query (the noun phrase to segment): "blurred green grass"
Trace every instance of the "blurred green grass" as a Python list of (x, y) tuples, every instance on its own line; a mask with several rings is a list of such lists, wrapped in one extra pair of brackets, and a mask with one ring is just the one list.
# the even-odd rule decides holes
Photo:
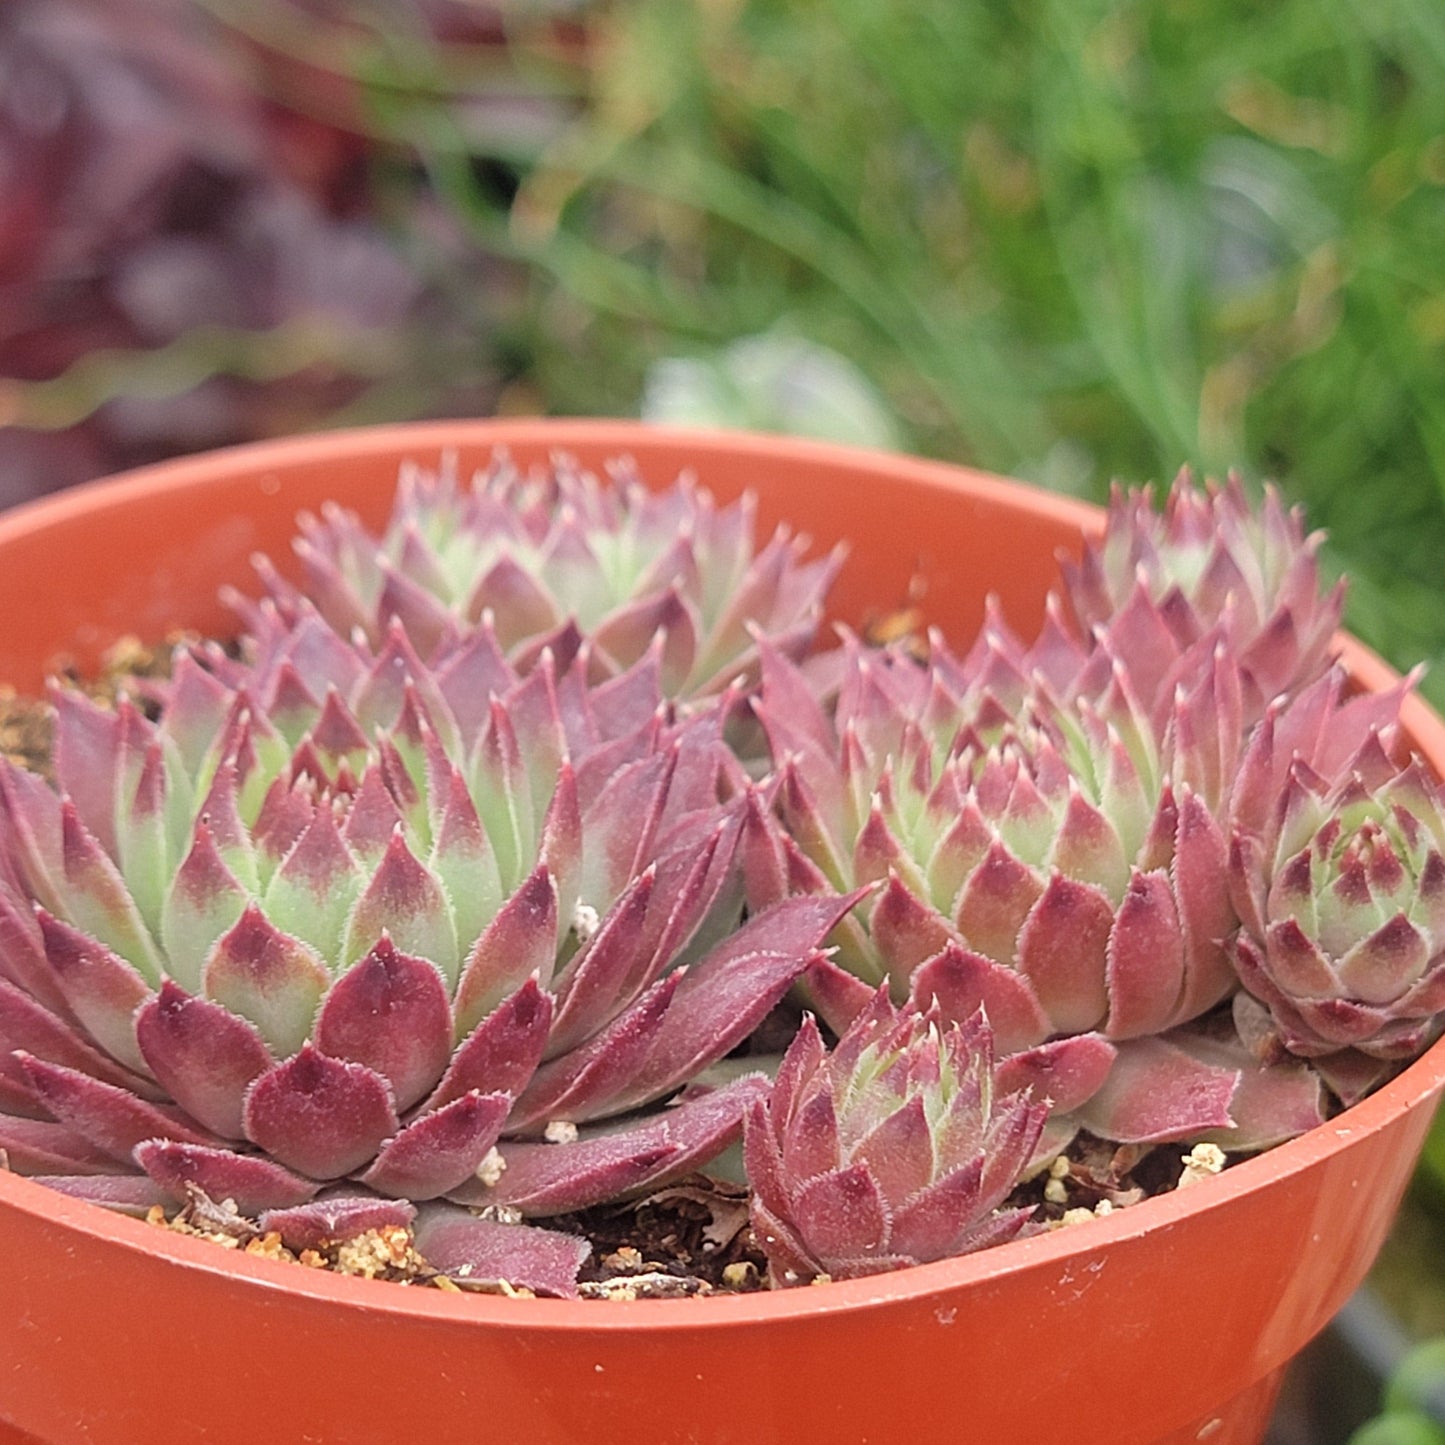
[[(442, 194), (483, 244), (529, 263), (529, 305), (504, 343), (530, 394), (551, 412), (630, 413), (659, 357), (711, 355), (738, 338), (778, 327), (847, 355), (889, 401), (906, 445), (1098, 498), (1111, 478), (1166, 480), (1181, 463), (1277, 479), (1330, 534), (1329, 565), (1353, 574), (1349, 624), (1398, 663), (1434, 662), (1425, 692), (1445, 704), (1445, 126), (1445, 11), (1431, 0), (1281, 0), (1268, 8), (1233, 0), (1039, 0), (990, 6), (919, 0), (902, 10), (860, 0), (618, 0), (589, 14), (589, 85), (579, 117), (539, 153), (495, 151), (483, 166), (438, 111), (408, 118)], [(496, 187), (496, 166), (509, 167), (515, 186)]]

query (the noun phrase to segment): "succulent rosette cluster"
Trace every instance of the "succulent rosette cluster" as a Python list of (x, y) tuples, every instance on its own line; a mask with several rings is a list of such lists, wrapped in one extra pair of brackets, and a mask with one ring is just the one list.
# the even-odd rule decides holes
[[(379, 539), (340, 507), (304, 523), (299, 586), (259, 563), (268, 596), (238, 603), (242, 646), (185, 649), (142, 709), (55, 691), (54, 783), (0, 763), (0, 1162), (113, 1208), (227, 1199), (297, 1247), (403, 1222), (432, 1263), (460, 1278), (572, 1294), (587, 1242), (528, 1222), (643, 1193), (706, 1163), (743, 1133), (754, 1229), (777, 1285), (855, 1276), (979, 1248), (1030, 1227), (1009, 1196), (1081, 1131), (1133, 1147), (1185, 1140), (1250, 1151), (1294, 1136), (1365, 1091), (1440, 1034), (1445, 1000), (1445, 794), (1423, 767), (1399, 756), (1399, 689), (1355, 697), (1327, 655), (1341, 600), (1320, 590), (1315, 539), (1272, 492), (1254, 515), (1237, 480), (1200, 490), (1183, 476), (1156, 518), (1146, 494), (1116, 495), (1104, 532), (1066, 572), (1036, 641), (1021, 643), (994, 606), (966, 655), (931, 636), (926, 658), (846, 637), (821, 668), (806, 656), (838, 557), (810, 561), (785, 531), (757, 549), (750, 501), (722, 508), (688, 481), (653, 495), (620, 463), (609, 487), (565, 461), (524, 476), (501, 457), (470, 481), (411, 468)], [(769, 1079), (732, 1055), (774, 1035), (796, 988), (838, 1041), (807, 1017)], [(763, 736), (771, 763), (738, 750)]]
[[(484, 627), (440, 669), (428, 669), (396, 626), (376, 653), (307, 616), (257, 639), (248, 662), (181, 657), (157, 724), (126, 702), (110, 711), (67, 691), (56, 694), (55, 789), (8, 763), (0, 771), (5, 840), (0, 874), (0, 1142), (12, 1164), (85, 1196), (136, 1208), (198, 1188), (301, 1240), (390, 1217), (408, 1221), (423, 1201), (505, 1205), (532, 1216), (572, 1210), (684, 1172), (728, 1144), (764, 1083), (755, 1075), (685, 1099), (667, 1112), (592, 1138), (584, 1126), (672, 1095), (747, 1037), (797, 976), (848, 901), (794, 900), (741, 924), (733, 863), (746, 807), (714, 716), (672, 724), (660, 704), (655, 655), (600, 689), (585, 685), (585, 655), (560, 675), (546, 653), (522, 679)], [(422, 1222), (456, 1260), (550, 1292), (568, 1292), (581, 1256), (548, 1233), (434, 1214)], [(581, 1126), (564, 1144), (540, 1141), (548, 1125)]]
[(434, 472), (404, 467), (393, 512), (379, 538), (372, 535), (352, 512), (332, 504), (318, 517), (303, 517), (296, 549), (304, 575), (299, 590), (262, 559), (262, 581), (285, 614), (293, 614), (304, 596), (343, 637), (358, 628), (377, 645), (394, 619), (401, 622), (420, 654), (432, 659), (488, 617), (501, 646), (523, 671), (546, 646), (561, 656), (586, 635), (593, 677), (613, 676), (659, 645), (662, 685), (668, 696), (710, 696), (756, 674), (755, 629), (798, 658), (811, 644), (841, 554), (805, 561), (806, 543), (781, 527), (759, 550), (755, 545), (756, 500), (750, 495), (723, 507), (687, 476), (661, 492), (645, 489), (630, 462), (616, 461), (607, 483), (561, 456), (548, 468), (522, 472), (502, 453), (466, 484), (458, 476), (454, 456)]
[(1027, 1227), (1032, 1209), (1002, 1207), (1030, 1162), (1047, 1110), (1029, 1091), (1003, 1090), (995, 1073), (991, 1030), (983, 1012), (944, 1028), (937, 1010), (895, 1009), (882, 988), (829, 1052), (814, 1021), (807, 1017), (783, 1060), (770, 1098), (751, 1104), (744, 1132), (754, 1231), (767, 1255), (774, 1285), (790, 1286), (827, 1278), (853, 1278), (958, 1255), (1015, 1237)]

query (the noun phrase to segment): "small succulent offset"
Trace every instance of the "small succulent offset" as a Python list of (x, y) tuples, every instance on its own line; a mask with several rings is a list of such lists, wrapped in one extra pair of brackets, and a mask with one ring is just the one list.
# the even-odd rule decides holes
[[(1256, 739), (1260, 778), (1285, 767), (1285, 782), (1266, 814), (1241, 789), (1240, 814), (1265, 818), (1263, 829), (1237, 828), (1230, 868), (1242, 925), (1233, 942), (1234, 959), (1245, 991), (1234, 1000), (1241, 1033), (1263, 1054), (1273, 1048), (1316, 1061), (1323, 1075), (1347, 1098), (1386, 1075), (1391, 1062), (1413, 1057), (1440, 1035), (1445, 1007), (1445, 792), (1417, 761), (1398, 767), (1376, 729), (1347, 761), (1324, 775), (1299, 756), (1287, 712)], [(1269, 756), (1288, 749), (1289, 762)]]
[(1085, 550), (1079, 564), (1064, 563), (1064, 595), (1085, 633), (1107, 628), (1137, 674), (1165, 675), (1179, 657), (1221, 639), (1239, 672), (1246, 720), (1255, 721), (1269, 702), (1322, 674), (1329, 662), (1332, 637), (1341, 620), (1343, 586), (1322, 592), (1317, 553), (1323, 534), (1306, 534), (1300, 511), (1286, 509), (1276, 489), (1267, 487), (1261, 507), (1252, 507), (1237, 475), (1222, 486), (1197, 487), (1185, 468), (1156, 513), (1148, 488), (1130, 494), (1116, 487), (1103, 540)]
[(627, 461), (612, 463), (610, 485), (562, 457), (544, 471), (523, 473), (502, 454), (464, 485), (450, 456), (434, 474), (409, 465), (403, 471), (393, 512), (380, 538), (372, 538), (352, 511), (329, 505), (320, 518), (303, 517), (296, 547), (305, 578), (299, 591), (261, 558), (261, 578), (284, 613), (294, 615), (303, 597), (345, 637), (358, 627), (377, 645), (393, 619), (401, 621), (418, 651), (430, 659), (463, 639), (486, 617), (513, 662), (524, 671), (546, 646), (562, 657), (579, 632), (589, 639), (592, 676), (613, 676), (659, 645), (663, 687), (669, 696), (710, 696), (756, 672), (755, 628), (792, 656), (801, 656), (811, 644), (841, 554), (805, 562), (806, 543), (781, 528), (759, 551), (754, 548), (756, 504), (750, 495), (721, 508), (686, 476), (664, 492), (648, 492)]
[[(1145, 494), (1117, 494), (1103, 533), (1065, 573), (1036, 642), (1020, 641), (994, 608), (970, 650), (869, 648), (850, 635), (816, 668), (807, 658), (838, 556), (812, 561), (786, 532), (755, 550), (751, 503), (720, 507), (689, 481), (653, 495), (620, 463), (608, 487), (564, 460), (525, 475), (501, 457), (471, 482), (410, 468), (379, 540), (339, 507), (304, 523), (298, 586), (261, 560), (265, 598), (238, 602), (241, 646), (184, 648), (145, 711), (55, 691), (55, 784), (0, 763), (0, 1162), (112, 1208), (225, 1198), (296, 1246), (405, 1223), (432, 1264), (458, 1278), (573, 1294), (587, 1241), (528, 1222), (634, 1196), (703, 1165), (743, 1134), (754, 1230), (775, 1287), (863, 1275), (973, 1250), (1036, 1227), (1017, 1190), (1083, 1132), (1135, 1148), (1187, 1139), (1245, 1152), (1294, 1136), (1361, 1095), (1441, 1034), (1445, 1001), (1445, 792), (1423, 766), (1400, 756), (1399, 689), (1354, 697), (1328, 656), (1341, 596), (1321, 593), (1314, 539), (1271, 492), (1255, 515), (1239, 482), (1199, 490), (1183, 475), (1156, 517)], [(729, 1055), (797, 1016), (790, 992), (811, 1007), (770, 1080)], [(736, 751), (741, 737), (766, 737), (771, 762)]]
[(752, 1104), (745, 1122), (745, 1159), (754, 1194), (751, 1216), (777, 1286), (858, 1277), (961, 1254), (1015, 1237), (1029, 1225), (1031, 1208), (1000, 1209), (1031, 1158), (1048, 1109), (1028, 1091), (1003, 1092), (995, 1075), (992, 1033), (983, 1012), (944, 1029), (937, 1011), (896, 1010), (882, 988), (829, 1052), (814, 1021), (807, 1017), (781, 1063), (770, 1099)]

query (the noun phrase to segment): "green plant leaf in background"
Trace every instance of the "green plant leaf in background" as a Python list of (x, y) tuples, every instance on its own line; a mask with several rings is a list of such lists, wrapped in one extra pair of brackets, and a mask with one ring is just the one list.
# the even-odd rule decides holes
[(744, 338), (706, 356), (691, 358), (662, 358), (647, 372), (641, 407), (642, 419), (661, 423), (778, 432), (869, 447), (898, 448), (901, 433), (885, 401), (857, 367), (836, 352), (782, 331)]
[(1386, 1384), (1381, 1415), (1362, 1426), (1350, 1436), (1349, 1445), (1445, 1445), (1445, 1337), (1438, 1337), (1422, 1343), (1406, 1354)]
[(1385, 1415), (1372, 1420), (1351, 1434), (1348, 1445), (1445, 1445), (1445, 1432), (1422, 1415), (1409, 1414), (1405, 1415)]

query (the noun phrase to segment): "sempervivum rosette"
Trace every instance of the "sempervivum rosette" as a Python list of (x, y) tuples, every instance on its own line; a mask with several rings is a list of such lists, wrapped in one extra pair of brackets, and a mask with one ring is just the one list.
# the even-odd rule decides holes
[(1261, 508), (1252, 508), (1239, 477), (1198, 488), (1186, 468), (1171, 486), (1161, 514), (1153, 509), (1149, 488), (1127, 492), (1115, 487), (1103, 540), (1087, 546), (1079, 563), (1064, 563), (1065, 593), (1086, 632), (1105, 626), (1127, 657), (1139, 691), (1149, 699), (1146, 675), (1165, 680), (1182, 655), (1219, 635), (1240, 670), (1245, 718), (1254, 720), (1272, 699), (1314, 680), (1328, 664), (1331, 639), (1341, 620), (1342, 588), (1322, 594), (1317, 557), (1322, 534), (1306, 535), (1299, 509), (1287, 509), (1275, 489), (1267, 488)]
[[(1100, 1082), (1112, 1053), (1093, 1032), (1116, 1042), (1163, 1033), (1208, 1011), (1235, 987), (1224, 943), (1236, 922), (1225, 878), (1228, 849), (1216, 809), (1236, 744), (1237, 694), (1233, 672), (1219, 660), (1177, 704), (1170, 728), (1160, 743), (1132, 700), (1122, 671), (1098, 703), (1059, 704), (1043, 689), (1017, 707), (1004, 706), (988, 689), (953, 690), (965, 670), (938, 647), (929, 668), (852, 646), (834, 719), (825, 716), (790, 663), (765, 650), (761, 714), (780, 770), (775, 799), (783, 827), (770, 872), (750, 845), (749, 874), (754, 898), (878, 883), (878, 892), (839, 933), (839, 962), (868, 983), (890, 978), (896, 997), (939, 998), (954, 1019), (983, 1004), (1006, 1054), (1074, 1037), (1057, 1089), (1055, 1104), (1072, 1109)], [(1115, 1137), (1140, 1139), (1188, 1131), (1173, 1103), (1160, 1094), (1157, 1108), (1111, 1121)], [(1196, 1103), (1199, 1128), (1223, 1125), (1233, 1079), (1211, 1076), (1179, 1086)], [(859, 1005), (839, 971), (824, 965), (811, 974), (818, 1004), (834, 1021)]]
[(1047, 1110), (1026, 1091), (1006, 1091), (995, 1077), (991, 1031), (982, 1013), (945, 1029), (935, 1011), (897, 1010), (881, 989), (829, 1053), (813, 1021), (807, 1018), (783, 1060), (771, 1098), (751, 1105), (745, 1127), (745, 1155), (753, 1190), (753, 1232), (767, 1255), (774, 1285), (801, 1285), (819, 1277), (852, 1278), (958, 1255), (1015, 1237), (1026, 1227), (1031, 1210), (1001, 1208), (1031, 1160)]
[(304, 516), (297, 548), (303, 574), (300, 593), (261, 560), (262, 580), (288, 615), (303, 593), (344, 637), (359, 627), (376, 645), (392, 619), (401, 621), (421, 655), (432, 658), (489, 616), (499, 642), (523, 670), (549, 644), (558, 652), (574, 628), (590, 639), (593, 676), (625, 670), (660, 639), (663, 687), (669, 696), (711, 695), (757, 670), (751, 631), (758, 628), (790, 655), (801, 656), (812, 640), (839, 557), (803, 561), (804, 543), (782, 530), (755, 551), (755, 503), (751, 496), (721, 508), (686, 476), (661, 492), (649, 492), (626, 460), (612, 463), (610, 485), (561, 457), (549, 468), (522, 473), (502, 454), (464, 485), (450, 457), (435, 474), (410, 465), (403, 469), (393, 512), (380, 537), (371, 536), (352, 512), (330, 505), (319, 518)]
[(1318, 1060), (1326, 1077), (1347, 1097), (1385, 1073), (1390, 1062), (1413, 1057), (1440, 1033), (1439, 1011), (1445, 1007), (1445, 794), (1418, 762), (1398, 769), (1375, 734), (1333, 779), (1294, 757), (1270, 827), (1262, 835), (1240, 829), (1232, 854), (1232, 871), (1243, 924), (1234, 942), (1236, 964), (1248, 995), (1235, 1006), (1242, 1032), (1264, 1050), (1271, 1042), (1293, 1054)]
[[(0, 766), (0, 1144), (13, 1166), (96, 1200), (137, 1207), (196, 1187), (302, 1239), (409, 1217), (422, 1200), (507, 1204), (534, 1216), (574, 1209), (693, 1167), (727, 1143), (763, 1082), (750, 1076), (618, 1131), (556, 1144), (531, 1141), (552, 1123), (585, 1124), (670, 1096), (743, 1039), (789, 986), (847, 902), (804, 899), (754, 918), (712, 950), (700, 950), (700, 930), (738, 917), (732, 864), (744, 809), (713, 717), (672, 727), (659, 710), (654, 658), (597, 691), (582, 683), (583, 658), (559, 677), (548, 655), (520, 680), (484, 629), (440, 671), (422, 665), (398, 628), (375, 655), (305, 616), (253, 666), (181, 659), (158, 725), (124, 702), (111, 712), (64, 692), (57, 697), (56, 790), (16, 767)], [(567, 1293), (586, 1245), (458, 1215), (421, 1221), (470, 1275)], [(705, 956), (679, 967), (690, 945)]]

